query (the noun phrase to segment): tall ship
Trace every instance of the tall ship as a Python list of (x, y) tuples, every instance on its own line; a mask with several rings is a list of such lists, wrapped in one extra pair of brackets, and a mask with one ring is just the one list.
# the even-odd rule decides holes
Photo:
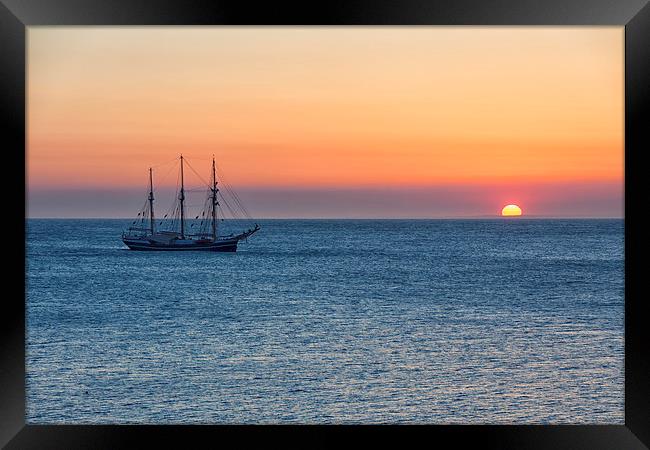
[[(169, 214), (165, 214), (162, 220), (156, 218), (154, 212), (154, 198), (153, 169), (149, 168), (149, 191), (145, 205), (138, 214), (137, 219), (122, 233), (122, 241), (132, 250), (157, 251), (202, 251), (235, 252), (240, 241), (245, 240), (260, 229), (257, 223), (252, 227), (237, 234), (220, 235), (220, 229), (219, 222), (224, 220), (220, 200), (226, 202), (225, 198), (221, 195), (216, 176), (216, 164), (213, 156), (212, 163), (212, 176), (207, 191), (207, 195), (201, 213), (195, 217), (188, 220), (186, 208), (186, 194), (184, 175), (184, 158), (180, 154), (180, 187)], [(227, 208), (231, 210), (238, 207), (250, 218), (238, 197), (229, 187), (232, 205), (226, 203)]]

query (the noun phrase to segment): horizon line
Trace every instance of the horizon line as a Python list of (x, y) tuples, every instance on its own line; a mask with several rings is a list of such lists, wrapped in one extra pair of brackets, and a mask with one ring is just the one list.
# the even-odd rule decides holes
[[(604, 220), (613, 219), (625, 220), (625, 216), (558, 216), (534, 215), (526, 214), (528, 215), (516, 216), (484, 215), (464, 216), (419, 217), (260, 217), (251, 219), (243, 218), (239, 219), (231, 218), (222, 219), (227, 221), (234, 220), (240, 220), (253, 222), (257, 220), (451, 220), (474, 219), (504, 219), (511, 220), (540, 219), (579, 220), (589, 220), (600, 219)], [(26, 220), (133, 220), (133, 217), (25, 217)], [(185, 219), (189, 221), (196, 219)], [(161, 219), (164, 220), (172, 220), (170, 219)]]

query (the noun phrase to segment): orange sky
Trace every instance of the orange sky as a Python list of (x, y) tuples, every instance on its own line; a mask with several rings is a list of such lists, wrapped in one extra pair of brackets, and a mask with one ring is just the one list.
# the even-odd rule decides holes
[(190, 158), (208, 158), (214, 153), (232, 185), (306, 188), (453, 185), (485, 183), (623, 182), (623, 27), (29, 27), (28, 32), (28, 131), (27, 172), (29, 189), (90, 189), (139, 187), (146, 183), (147, 167), (171, 160), (181, 152)]

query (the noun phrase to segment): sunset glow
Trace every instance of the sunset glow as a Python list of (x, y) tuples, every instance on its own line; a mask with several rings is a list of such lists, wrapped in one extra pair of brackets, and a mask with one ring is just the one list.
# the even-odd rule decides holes
[[(322, 27), (73, 27), (29, 27), (28, 32), (28, 109), (27, 176), (31, 207), (37, 208), (42, 197), (52, 192), (85, 192), (94, 199), (101, 192), (140, 188), (147, 184), (147, 168), (167, 162), (180, 154), (200, 160), (214, 155), (230, 183), (245, 191), (266, 193), (279, 190), (294, 192), (385, 189), (453, 192), (460, 197), (460, 215), (491, 214), (503, 195), (528, 195), (530, 214), (554, 214), (552, 192), (561, 190), (585, 203), (574, 208), (587, 215), (620, 214), (623, 208), (599, 207), (597, 192), (606, 192), (606, 199), (622, 198), (623, 168), (623, 27)], [(173, 188), (175, 180), (154, 167), (155, 179), (164, 187)], [(421, 215), (450, 214), (441, 209), (421, 206)], [(375, 214), (391, 217), (398, 211), (388, 204)], [(323, 216), (352, 214), (355, 208), (339, 212), (323, 212)], [(476, 188), (478, 196), (466, 192)]]

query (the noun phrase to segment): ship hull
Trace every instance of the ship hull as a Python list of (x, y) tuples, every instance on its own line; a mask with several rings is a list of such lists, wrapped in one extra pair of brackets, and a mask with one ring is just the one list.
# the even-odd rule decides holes
[(238, 240), (227, 240), (205, 243), (198, 242), (190, 244), (168, 244), (154, 243), (143, 240), (137, 240), (123, 239), (123, 241), (131, 250), (144, 251), (202, 251), (225, 252), (236, 252), (237, 248)]
[(255, 227), (237, 235), (230, 235), (219, 238), (215, 240), (209, 239), (202, 239), (198, 240), (182, 238), (179, 234), (172, 232), (162, 232), (147, 236), (135, 236), (123, 235), (122, 240), (131, 250), (146, 251), (202, 251), (225, 252), (236, 252), (239, 241), (244, 240), (256, 232), (261, 228), (256, 223)]

